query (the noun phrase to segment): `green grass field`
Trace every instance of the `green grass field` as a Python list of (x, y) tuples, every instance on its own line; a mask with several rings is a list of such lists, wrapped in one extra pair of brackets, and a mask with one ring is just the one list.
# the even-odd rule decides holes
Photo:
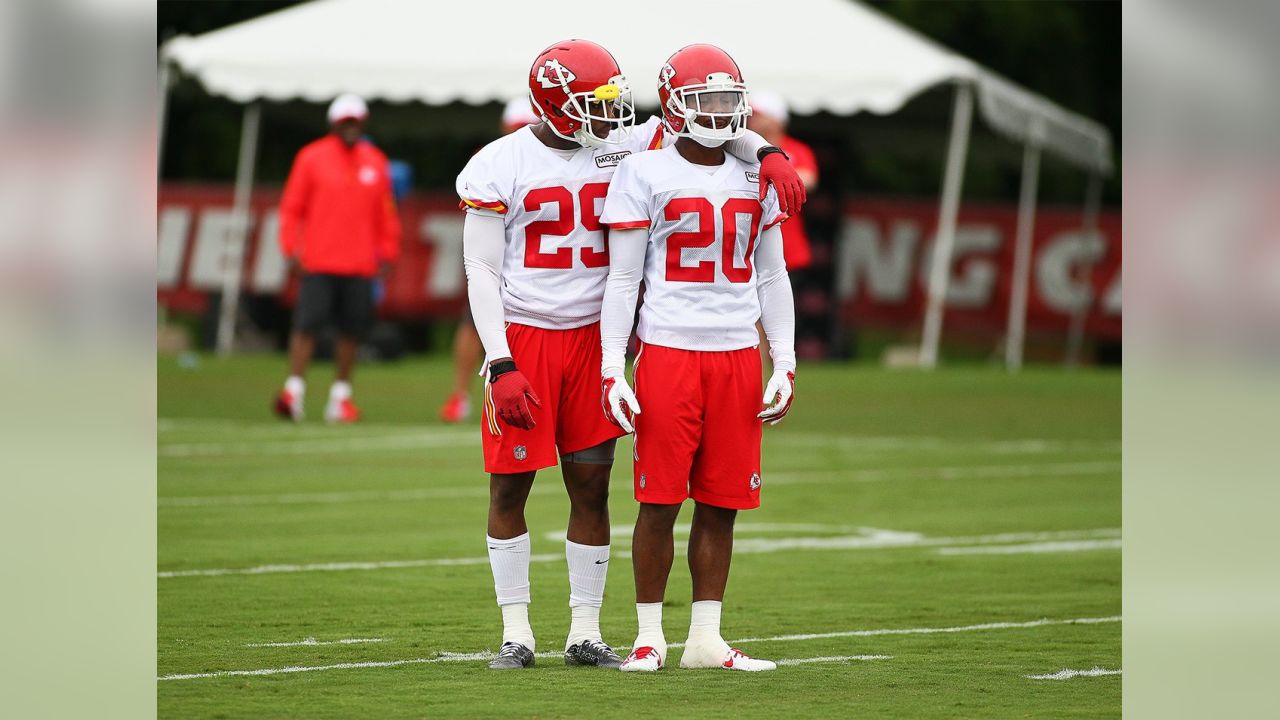
[[(356, 389), (367, 423), (334, 429), (315, 419), (295, 427), (272, 419), (266, 408), (284, 373), (281, 357), (206, 358), (194, 369), (163, 356), (159, 362), (158, 714), (163, 718), (756, 717), (1025, 718), (1119, 716), (1121, 679), (1116, 673), (1054, 680), (1027, 678), (1070, 670), (1121, 669), (1120, 446), (1120, 373), (1033, 368), (1015, 376), (988, 367), (950, 368), (930, 374), (841, 365), (801, 366), (794, 409), (784, 424), (765, 430), (762, 509), (739, 515), (737, 546), (724, 609), (723, 635), (752, 655), (793, 663), (763, 674), (679, 670), (676, 649), (666, 670), (642, 676), (564, 666), (558, 656), (569, 621), (562, 539), (569, 507), (556, 468), (541, 472), (527, 511), (533, 546), (531, 617), (542, 656), (533, 670), (491, 673), (477, 654), (494, 650), (502, 638), (484, 544), (488, 481), (481, 471), (478, 423), (449, 428), (434, 420), (450, 376), (443, 358), (360, 369)], [(614, 555), (601, 622), (607, 641), (626, 647), (636, 633), (628, 533), (637, 511), (631, 493), (629, 442), (621, 443), (613, 476)], [(691, 587), (681, 547), (688, 527), (680, 532), (664, 620), (668, 642), (678, 643), (687, 631)], [(309, 415), (319, 417), (331, 370), (322, 364), (310, 375)]]

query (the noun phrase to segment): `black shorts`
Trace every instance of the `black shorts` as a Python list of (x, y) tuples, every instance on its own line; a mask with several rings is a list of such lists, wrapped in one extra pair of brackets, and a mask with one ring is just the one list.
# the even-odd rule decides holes
[(294, 319), (295, 330), (314, 335), (333, 324), (341, 335), (362, 338), (373, 323), (375, 313), (372, 278), (365, 277), (327, 274), (307, 274), (302, 277)]

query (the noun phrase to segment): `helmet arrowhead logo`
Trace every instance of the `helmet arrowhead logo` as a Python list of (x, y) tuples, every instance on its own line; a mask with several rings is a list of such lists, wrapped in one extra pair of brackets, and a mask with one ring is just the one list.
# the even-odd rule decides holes
[[(536, 78), (542, 88), (549, 89), (559, 87), (563, 84), (567, 84), (576, 80), (576, 75), (552, 57), (539, 67)], [(555, 73), (554, 77), (550, 73)]]

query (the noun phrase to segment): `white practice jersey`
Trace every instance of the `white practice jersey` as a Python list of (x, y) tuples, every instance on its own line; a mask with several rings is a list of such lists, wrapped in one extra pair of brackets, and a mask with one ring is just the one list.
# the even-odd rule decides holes
[(501, 272), (501, 295), (506, 321), (552, 329), (569, 329), (593, 323), (599, 318), (609, 263), (606, 232), (599, 219), (609, 184), (622, 158), (662, 144), (661, 121), (655, 117), (635, 128), (627, 143), (561, 153), (545, 146), (527, 126), (492, 142), (476, 153), (457, 178), (456, 189), (467, 212), (502, 215), (505, 225), (506, 243)]
[(645, 291), (637, 335), (646, 343), (697, 351), (733, 351), (759, 344), (756, 324), (761, 314), (753, 256), (764, 230), (786, 219), (771, 187), (763, 203), (758, 200), (758, 164), (747, 164), (726, 153), (724, 164), (713, 168), (693, 164), (684, 159), (673, 146), (633, 155), (621, 163), (611, 183), (601, 221), (616, 229), (649, 228), (649, 241), (644, 266)]

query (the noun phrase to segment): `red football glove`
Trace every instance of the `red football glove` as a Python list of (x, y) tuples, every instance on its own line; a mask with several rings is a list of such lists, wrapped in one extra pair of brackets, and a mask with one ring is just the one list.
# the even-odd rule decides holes
[(782, 152), (770, 152), (761, 160), (759, 176), (759, 200), (763, 201), (766, 197), (768, 186), (773, 185), (778, 197), (780, 210), (789, 216), (797, 216), (808, 198), (803, 181)]
[[(486, 401), (491, 417), (495, 416), (513, 427), (530, 431), (536, 424), (525, 398), (532, 402), (535, 407), (540, 407), (541, 403), (525, 376), (517, 369), (502, 374), (492, 383), (486, 382)], [(500, 435), (501, 431), (493, 422), (489, 427), (491, 434)]]

